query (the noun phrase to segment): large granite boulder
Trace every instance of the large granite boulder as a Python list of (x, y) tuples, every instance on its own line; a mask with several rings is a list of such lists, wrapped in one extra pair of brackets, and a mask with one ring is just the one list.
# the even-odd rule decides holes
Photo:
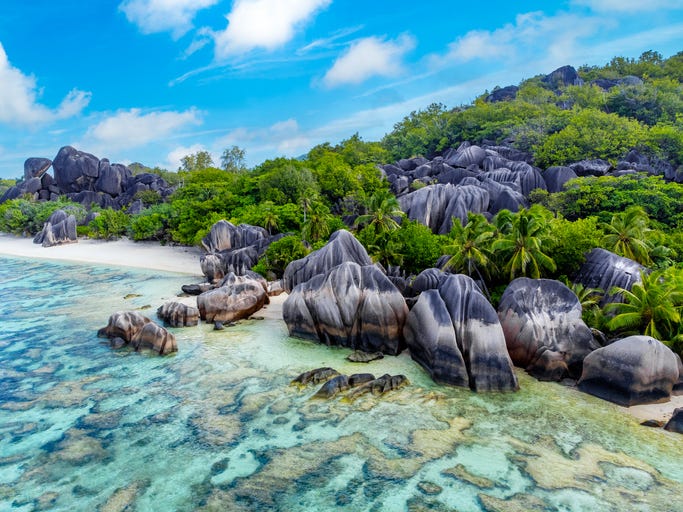
[(34, 237), (33, 242), (37, 244), (41, 244), (45, 247), (49, 247), (61, 244), (77, 242), (77, 233), (76, 228), (77, 222), (75, 216), (69, 214), (63, 210), (55, 210), (50, 216), (44, 225), (43, 229)]
[(464, 275), (448, 275), (437, 281), (437, 287), (422, 292), (410, 312), (404, 329), (404, 333), (412, 358), (427, 370), (436, 382), (469, 387), (475, 391), (513, 391), (519, 388), (511, 360), (506, 349), (504, 333), (495, 311), (472, 279)]
[(385, 354), (396, 355), (404, 348), (403, 327), (409, 310), (401, 293), (385, 275), (374, 265), (363, 266), (351, 261), (347, 261), (322, 274), (318, 274), (295, 287), (283, 305), (283, 317), (292, 336), (313, 340), (329, 345), (338, 345), (366, 352), (381, 352)]
[(60, 149), (53, 162), (54, 176), (57, 185), (62, 192), (79, 192), (84, 189), (88, 189), (85, 185), (90, 181), (94, 181), (99, 176), (99, 159), (91, 154), (80, 151), (70, 146), (65, 146)]
[(198, 308), (184, 303), (174, 301), (170, 301), (165, 303), (157, 309), (157, 316), (163, 320), (165, 324), (175, 327), (196, 326), (199, 322), (200, 313)]
[(683, 435), (683, 407), (675, 409), (671, 417), (664, 427), (664, 429), (669, 431), (678, 433)]
[(608, 292), (614, 287), (630, 290), (633, 284), (641, 281), (641, 272), (646, 271), (645, 267), (634, 261), (620, 256), (601, 248), (595, 248), (586, 256), (586, 260), (572, 281), (581, 284), (585, 287), (599, 289), (606, 292), (600, 302), (601, 307), (608, 303), (620, 300), (619, 296), (612, 295)]
[(533, 376), (541, 380), (559, 381), (567, 375), (573, 378), (580, 377), (584, 358), (600, 346), (595, 342), (591, 329), (582, 321), (582, 307), (576, 295), (566, 286), (558, 281), (543, 279), (531, 279), (523, 277), (513, 280), (502, 295), (498, 308), (498, 314), (505, 336), (508, 351), (515, 365), (524, 368)]
[(103, 159), (99, 161), (98, 177), (95, 183), (95, 191), (106, 193), (114, 197), (115, 197), (121, 194), (123, 190), (123, 185), (129, 177), (126, 172), (127, 168), (120, 164), (110, 164), (109, 159)]
[(226, 250), (232, 250), (241, 248), (252, 245), (261, 239), (268, 237), (268, 233), (264, 228), (245, 224), (241, 224), (237, 226), (225, 220), (220, 220), (212, 226), (209, 233), (202, 239), (201, 243), (207, 253), (215, 253)]
[(44, 175), (52, 164), (52, 161), (46, 158), (31, 157), (27, 159), (24, 163), (24, 176), (25, 180), (36, 177), (40, 178)]
[(578, 177), (574, 170), (569, 167), (563, 166), (554, 166), (544, 170), (543, 177), (547, 185), (547, 188), (550, 193), (556, 193), (562, 191), (565, 183)]
[(149, 319), (138, 312), (132, 311), (126, 312), (117, 312), (111, 315), (108, 322), (108, 325), (98, 331), (98, 336), (113, 339), (122, 339), (125, 343), (129, 343), (135, 350), (150, 349), (162, 355), (177, 351), (177, 346), (175, 336), (162, 327), (156, 324)]
[(566, 65), (555, 70), (541, 78), (542, 82), (551, 88), (556, 90), (569, 85), (581, 85), (583, 82), (574, 67)]
[(354, 262), (361, 266), (372, 265), (372, 261), (366, 250), (351, 233), (345, 230), (339, 230), (332, 234), (327, 243), (321, 249), (312, 252), (305, 257), (291, 262), (285, 269), (282, 281), (285, 290), (288, 294), (299, 284), (304, 283), (317, 275), (325, 273), (344, 262)]
[(673, 388), (679, 379), (678, 360), (673, 352), (659, 341), (648, 336), (637, 335), (624, 338), (602, 348), (595, 350), (584, 359), (583, 372), (578, 384), (580, 390), (624, 406), (628, 406), (669, 400)]
[(269, 302), (267, 287), (260, 281), (248, 276), (237, 276), (231, 272), (221, 281), (220, 285), (197, 296), (197, 303), (201, 319), (208, 322), (230, 322), (249, 317)]
[(446, 151), (443, 156), (445, 163), (453, 167), (461, 167), (466, 168), (471, 165), (479, 167), (487, 156), (486, 151), (481, 147), (464, 142), (456, 149)]

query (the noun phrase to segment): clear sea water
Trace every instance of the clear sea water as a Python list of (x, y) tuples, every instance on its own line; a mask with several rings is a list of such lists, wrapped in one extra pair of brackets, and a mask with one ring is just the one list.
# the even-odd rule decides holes
[[(347, 351), (289, 338), (282, 320), (249, 320), (217, 333), (208, 325), (175, 330), (180, 352), (166, 358), (111, 348), (95, 336), (113, 311), (142, 308), (153, 318), (157, 305), (174, 296), (191, 277), (155, 272), (0, 257), (0, 511), (189, 511), (193, 510), (310, 511), (340, 510), (357, 511), (453, 510), (458, 511), (683, 511), (683, 436), (641, 426), (610, 404), (556, 384), (540, 383), (519, 372), (521, 392), (513, 394), (482, 394), (434, 385), (425, 373), (404, 354), (363, 365), (346, 362)], [(367, 396), (351, 402), (338, 397), (325, 402), (311, 398), (317, 387), (298, 388), (288, 384), (300, 372), (327, 365), (344, 372), (405, 373), (412, 384), (381, 397)]]

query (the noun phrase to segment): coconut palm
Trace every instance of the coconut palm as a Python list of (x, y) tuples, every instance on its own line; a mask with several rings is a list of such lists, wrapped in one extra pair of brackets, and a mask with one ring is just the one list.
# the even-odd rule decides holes
[(646, 237), (651, 230), (649, 226), (649, 217), (642, 207), (633, 206), (620, 213), (614, 214), (609, 224), (604, 224), (603, 228), (606, 233), (602, 240), (604, 247), (617, 254), (633, 260), (645, 265), (651, 265), (650, 253), (653, 248), (652, 244)]
[(668, 340), (674, 337), (678, 329), (681, 318), (680, 308), (683, 303), (683, 277), (680, 270), (671, 267), (665, 270), (656, 271), (649, 274), (641, 271), (641, 282), (633, 285), (630, 290), (616, 287), (611, 290), (610, 294), (619, 293), (623, 298), (624, 303), (612, 303), (605, 306), (605, 313), (617, 313), (608, 323), (609, 329), (632, 331), (648, 335), (660, 340)]
[(442, 269), (466, 274), (472, 278), (474, 273), (480, 281), (484, 281), (483, 275), (489, 275), (489, 269), (493, 267), (491, 245), (496, 230), (486, 219), (483, 215), (468, 213), (468, 222), (463, 228), (458, 221), (454, 221), (451, 233), (454, 243), (444, 248), (445, 253), (453, 256), (443, 265)]
[(550, 225), (539, 211), (533, 208), (528, 210), (523, 209), (509, 218), (509, 231), (493, 242), (492, 249), (505, 263), (503, 268), (509, 275), (510, 281), (519, 276), (526, 276), (534, 278), (540, 278), (542, 268), (552, 271), (556, 269), (555, 262), (542, 250), (543, 244), (552, 238), (550, 231)]
[(330, 221), (332, 218), (328, 207), (320, 202), (310, 202), (308, 207), (309, 209), (309, 214), (302, 227), (302, 235), (304, 239), (310, 242), (315, 242), (328, 237), (330, 234)]
[(396, 219), (401, 218), (405, 215), (401, 209), (398, 201), (394, 195), (388, 190), (380, 190), (370, 197), (366, 206), (367, 213), (356, 218), (355, 226), (373, 226), (377, 235), (380, 236), (386, 233), (393, 231), (400, 226)]

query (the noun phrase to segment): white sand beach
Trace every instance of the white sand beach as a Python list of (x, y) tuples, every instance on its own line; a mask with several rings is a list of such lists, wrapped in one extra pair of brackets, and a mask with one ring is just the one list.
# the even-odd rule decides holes
[(106, 241), (84, 238), (80, 238), (77, 243), (65, 244), (47, 248), (33, 242), (31, 238), (26, 238), (2, 233), (0, 237), (0, 254), (23, 257), (131, 267), (181, 273), (196, 276), (202, 276), (199, 259), (201, 252), (200, 248), (179, 246), (163, 246), (156, 242), (135, 242), (126, 238), (113, 241)]

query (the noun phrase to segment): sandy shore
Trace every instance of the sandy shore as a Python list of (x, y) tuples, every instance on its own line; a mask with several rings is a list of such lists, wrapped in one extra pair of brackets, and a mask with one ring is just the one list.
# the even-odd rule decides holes
[(0, 234), (0, 254), (22, 257), (121, 266), (141, 268), (187, 274), (195, 276), (202, 276), (199, 260), (200, 248), (176, 246), (163, 246), (155, 242), (135, 242), (125, 238), (114, 241), (106, 241), (83, 238), (76, 243), (62, 245), (46, 248), (32, 242), (32, 239), (5, 234)]
[(628, 407), (620, 407), (621, 410), (631, 415), (641, 422), (648, 420), (653, 420), (665, 423), (671, 418), (675, 409), (683, 407), (683, 395), (679, 395), (677, 396), (672, 396), (670, 402), (660, 403), (639, 405)]

